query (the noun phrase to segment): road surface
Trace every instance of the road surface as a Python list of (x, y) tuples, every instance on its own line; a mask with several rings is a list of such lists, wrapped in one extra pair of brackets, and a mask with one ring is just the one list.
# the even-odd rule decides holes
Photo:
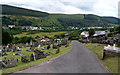
[(26, 69), (22, 71), (18, 71), (17, 73), (109, 73), (107, 69), (102, 65), (96, 55), (84, 46), (77, 41), (72, 41), (72, 51), (66, 54), (55, 59), (51, 61), (49, 61), (46, 63), (37, 65), (37, 66), (32, 67), (28, 69)]

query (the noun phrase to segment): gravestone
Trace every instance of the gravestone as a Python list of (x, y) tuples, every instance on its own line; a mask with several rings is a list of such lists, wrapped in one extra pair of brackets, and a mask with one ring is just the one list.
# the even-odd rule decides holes
[(13, 48), (13, 52), (17, 51), (17, 47), (15, 45)]
[(43, 49), (42, 47), (42, 50), (46, 50), (47, 48), (48, 47), (44, 47)]
[(36, 56), (33, 52), (33, 54), (31, 54), (30, 59), (31, 61), (35, 61), (36, 60)]
[(27, 50), (25, 51), (31, 52), (33, 50)]
[(50, 49), (50, 45), (49, 46), (48, 44), (47, 49)]
[(35, 50), (34, 52), (36, 56), (36, 59), (46, 58), (46, 56), (45, 56), (43, 51)]
[(40, 45), (39, 44), (37, 48), (40, 48), (42, 46)]
[(28, 56), (22, 56), (21, 59), (21, 61), (26, 63), (30, 62), (30, 57)]
[(57, 55), (60, 51), (59, 47), (56, 52)]
[(60, 46), (55, 45), (53, 45), (53, 49), (56, 49)]
[(4, 56), (8, 55), (5, 51), (3, 54), (2, 52), (2, 56)]
[(22, 51), (24, 49), (20, 49), (22, 48), (17, 47), (17, 51)]
[(2, 54), (0, 51), (0, 56), (1, 58)]
[(7, 51), (3, 48), (2, 51), (2, 53)]
[(4, 59), (2, 62), (2, 66), (6, 68), (9, 68), (17, 66), (18, 60), (19, 59)]
[(48, 53), (43, 54), (47, 57), (48, 56), (50, 56), (50, 54)]
[(18, 52), (14, 55), (24, 55), (22, 53)]

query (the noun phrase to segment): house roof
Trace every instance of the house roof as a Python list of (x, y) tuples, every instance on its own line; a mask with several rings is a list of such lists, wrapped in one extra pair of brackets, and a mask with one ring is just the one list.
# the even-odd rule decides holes
[(95, 34), (93, 36), (105, 35), (106, 33), (106, 31), (95, 31)]

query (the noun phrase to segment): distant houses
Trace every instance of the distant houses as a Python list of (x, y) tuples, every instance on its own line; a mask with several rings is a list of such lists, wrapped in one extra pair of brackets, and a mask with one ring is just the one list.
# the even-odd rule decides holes
[(6, 26), (2, 26), (3, 29), (10, 29), (15, 28), (15, 25), (10, 25)]
[(51, 40), (47, 38), (46, 38), (42, 39), (41, 38), (41, 42), (47, 42)]
[(84, 27), (80, 28), (80, 30), (87, 29), (104, 29), (105, 28), (110, 29), (115, 27), (113, 26), (111, 27)]
[[(106, 35), (110, 32), (108, 31), (95, 31), (95, 35), (94, 33), (93, 37)], [(87, 31), (83, 31), (80, 35), (83, 37), (89, 37), (89, 32)]]
[(22, 27), (21, 28), (21, 29), (26, 30), (43, 30), (43, 28), (42, 27), (38, 27), (28, 26), (24, 26)]
[[(43, 30), (43, 28), (41, 27), (34, 26), (36, 27), (32, 26), (21, 26), (20, 28), (23, 30)], [(7, 26), (2, 26), (3, 29), (10, 29), (18, 27), (15, 25), (9, 25)]]

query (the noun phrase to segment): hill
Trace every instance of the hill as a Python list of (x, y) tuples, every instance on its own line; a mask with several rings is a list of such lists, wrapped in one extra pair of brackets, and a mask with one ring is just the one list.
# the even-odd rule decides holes
[(37, 11), (23, 8), (7, 5), (2, 5), (2, 11), (3, 9), (2, 14), (3, 14), (2, 18), (3, 22), (3, 26), (5, 25), (14, 24), (18, 26), (30, 26), (28, 25), (35, 26), (50, 27), (55, 27), (59, 29), (64, 28), (66, 29), (68, 27), (84, 27), (99, 26), (118, 26), (118, 20), (120, 20), (120, 19), (113, 17), (103, 17), (91, 14), (68, 14), (70, 15), (66, 14), (49, 14), (45, 12)]
[(22, 8), (8, 5), (1, 5), (2, 7), (2, 14), (9, 15), (16, 15), (29, 16), (39, 17), (43, 17), (48, 16), (48, 13), (34, 10)]

